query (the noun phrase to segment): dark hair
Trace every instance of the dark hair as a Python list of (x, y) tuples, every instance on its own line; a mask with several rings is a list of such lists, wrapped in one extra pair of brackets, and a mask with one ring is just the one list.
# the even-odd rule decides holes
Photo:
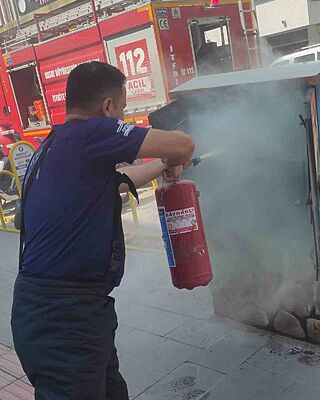
[(88, 110), (92, 111), (94, 109), (107, 97), (115, 98), (120, 95), (121, 91), (126, 79), (122, 72), (114, 66), (104, 63), (96, 61), (81, 64), (72, 70), (68, 78), (66, 92), (66, 106), (67, 112), (73, 109)]

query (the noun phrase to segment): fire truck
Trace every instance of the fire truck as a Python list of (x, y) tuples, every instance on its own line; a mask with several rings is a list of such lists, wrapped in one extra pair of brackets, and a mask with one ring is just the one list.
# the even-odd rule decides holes
[(127, 121), (143, 126), (148, 126), (148, 114), (170, 102), (169, 93), (172, 89), (197, 75), (201, 75), (253, 68), (259, 63), (255, 17), (251, 0), (212, 0), (208, 4), (201, 0), (167, 1), (129, 0), (117, 3), (118, 8), (96, 10), (92, 8), (91, 16), (60, 24), (54, 28), (50, 28), (47, 22), (52, 15), (35, 14), (37, 34), (4, 44), (0, 61), (0, 124), (11, 124), (12, 128), (24, 139), (36, 145), (35, 138), (47, 135), (53, 125), (63, 123), (65, 118), (65, 94), (67, 77), (71, 70), (81, 63), (95, 60), (109, 63), (119, 68), (127, 77), (127, 104), (126, 115)]

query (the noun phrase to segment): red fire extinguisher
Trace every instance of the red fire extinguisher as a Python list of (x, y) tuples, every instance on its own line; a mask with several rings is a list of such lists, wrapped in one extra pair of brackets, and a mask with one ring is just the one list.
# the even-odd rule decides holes
[(165, 246), (173, 284), (176, 287), (180, 289), (184, 288), (191, 289), (209, 284), (213, 277), (208, 249), (205, 236), (199, 201), (199, 193), (194, 182), (189, 180), (179, 180), (172, 183), (165, 183), (157, 188), (156, 193), (156, 198), (163, 238)]

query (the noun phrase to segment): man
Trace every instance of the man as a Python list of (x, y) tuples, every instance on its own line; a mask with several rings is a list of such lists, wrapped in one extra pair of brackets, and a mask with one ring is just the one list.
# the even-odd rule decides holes
[(117, 322), (113, 299), (107, 296), (120, 282), (123, 275), (125, 254), (121, 218), (121, 208), (119, 191), (128, 191), (128, 183), (134, 189), (128, 179), (120, 179), (115, 168), (118, 163), (133, 163), (135, 159), (158, 158), (149, 164), (123, 168), (122, 172), (126, 173), (138, 188), (164, 172), (168, 180), (178, 177), (182, 171), (182, 166), (190, 161), (194, 150), (193, 139), (181, 132), (169, 132), (135, 127), (122, 122), (126, 105), (125, 76), (117, 69), (101, 62), (91, 62), (77, 66), (70, 74), (67, 85), (66, 102), (67, 116), (65, 124), (56, 127), (34, 156), (29, 166), (24, 187), (20, 266), (15, 286), (11, 325), (17, 354), (30, 381), (35, 388), (35, 399), (40, 400), (128, 400), (127, 385), (120, 374), (114, 339)]

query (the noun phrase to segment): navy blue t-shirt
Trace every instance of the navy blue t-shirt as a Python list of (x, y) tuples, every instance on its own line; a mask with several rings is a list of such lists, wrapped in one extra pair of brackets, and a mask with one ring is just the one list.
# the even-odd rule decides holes
[[(86, 120), (76, 120), (67, 122), (63, 125), (55, 127), (56, 135), (50, 148), (43, 160), (27, 195), (25, 207), (25, 228), (24, 247), (21, 274), (38, 278), (81, 281), (96, 281), (104, 278), (108, 268), (113, 238), (113, 214), (115, 195), (115, 165), (124, 162), (133, 163), (142, 144), (148, 129), (136, 127), (116, 119), (103, 117)], [(113, 285), (118, 286), (123, 275), (122, 267)], [(41, 150), (41, 146), (35, 154), (28, 169), (31, 170), (37, 156)], [(123, 266), (125, 256), (123, 253)]]

